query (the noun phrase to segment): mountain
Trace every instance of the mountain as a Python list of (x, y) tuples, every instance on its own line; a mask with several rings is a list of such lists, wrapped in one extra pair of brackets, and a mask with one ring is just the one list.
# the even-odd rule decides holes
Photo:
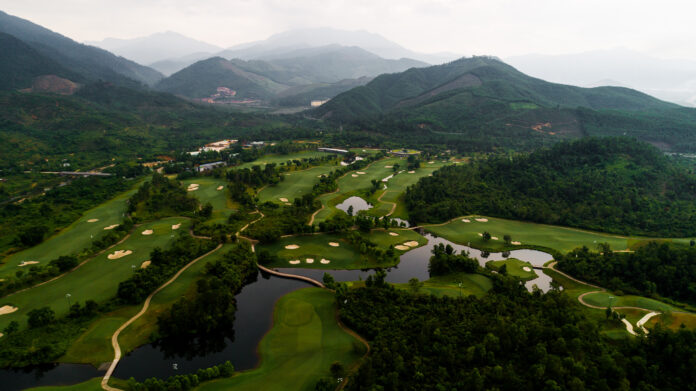
[(223, 50), (223, 48), (197, 40), (190, 38), (175, 32), (168, 31), (166, 32), (156, 33), (148, 36), (130, 39), (107, 38), (101, 41), (87, 42), (89, 44), (96, 46), (137, 62), (141, 64), (152, 64), (157, 62), (174, 58), (186, 56), (196, 53), (215, 53)]
[(613, 80), (612, 85), (626, 85), (665, 100), (696, 107), (696, 61), (655, 58), (639, 52), (623, 49), (613, 49), (562, 55), (546, 55), (532, 54), (504, 59), (510, 64), (530, 75), (554, 82), (583, 86), (593, 86), (602, 80)]
[(457, 148), (482, 149), (513, 148), (529, 149), (567, 138), (590, 136), (633, 136), (667, 150), (684, 151), (696, 151), (696, 110), (661, 101), (638, 91), (619, 87), (583, 88), (551, 83), (528, 76), (495, 58), (487, 57), (472, 57), (437, 66), (410, 69), (401, 73), (379, 76), (363, 87), (358, 87), (338, 95), (323, 105), (309, 112), (312, 116), (343, 124), (351, 123), (358, 127), (369, 127), (381, 134), (401, 134), (402, 139), (413, 137), (410, 141), (419, 143), (434, 142), (456, 137), (467, 142), (468, 146), (459, 140)]
[(276, 56), (280, 53), (301, 49), (331, 45), (356, 46), (386, 59), (394, 59), (409, 58), (424, 62), (437, 64), (456, 59), (458, 55), (451, 53), (441, 53), (427, 54), (415, 52), (405, 48), (377, 34), (364, 31), (351, 31), (328, 28), (315, 28), (313, 29), (305, 29), (291, 30), (273, 35), (265, 40), (232, 47), (218, 54), (223, 57), (230, 58), (252, 59), (265, 58), (272, 56)]
[(37, 77), (48, 75), (52, 75), (77, 81), (83, 81), (81, 76), (67, 69), (53, 60), (42, 55), (25, 43), (11, 35), (0, 32), (0, 52), (3, 53), (3, 58), (0, 62), (0, 90), (12, 90), (30, 88)]
[(103, 80), (122, 85), (137, 87), (143, 84), (151, 85), (163, 78), (159, 72), (108, 52), (102, 49), (78, 43), (66, 37), (23, 19), (0, 12), (0, 32), (9, 34), (24, 42), (42, 56), (51, 60), (65, 68), (90, 80)]
[[(399, 72), (409, 68), (426, 65), (425, 63), (409, 59), (391, 60), (385, 59), (357, 47), (345, 47), (337, 45), (324, 46), (326, 47), (298, 49), (288, 53), (286, 57), (247, 61), (239, 59), (226, 60), (219, 57), (198, 62), (174, 74), (156, 85), (157, 89), (192, 98), (206, 98), (218, 93), (218, 87), (224, 87), (235, 91), (235, 98), (268, 101), (280, 96), (280, 93), (295, 87), (284, 96), (291, 95), (295, 92), (303, 94), (301, 98), (291, 99), (284, 102), (303, 100), (303, 105), (309, 105), (310, 100), (329, 98), (352, 87), (366, 83), (364, 77), (372, 77), (382, 73)], [(321, 93), (313, 98), (309, 90), (321, 88)], [(351, 82), (358, 79), (362, 81)]]

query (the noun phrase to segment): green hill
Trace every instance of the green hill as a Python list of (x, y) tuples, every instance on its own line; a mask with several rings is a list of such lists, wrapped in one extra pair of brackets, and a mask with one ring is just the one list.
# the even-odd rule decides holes
[(628, 138), (587, 138), (582, 140), (558, 143), (551, 148), (541, 149), (527, 155), (493, 157), (463, 165), (445, 167), (408, 189), (405, 197), (411, 218), (418, 222), (437, 222), (463, 215), (477, 214), (625, 234), (686, 237), (696, 235), (696, 176), (677, 166), (667, 157), (654, 147)]
[(30, 46), (43, 56), (52, 60), (63, 67), (92, 81), (102, 80), (133, 87), (138, 87), (142, 84), (152, 85), (163, 77), (159, 72), (121, 57), (116, 56), (109, 52), (95, 47), (78, 43), (66, 37), (23, 19), (5, 13), (0, 10), (0, 32), (12, 35)]
[(471, 145), (477, 145), (476, 149), (508, 147), (528, 149), (564, 139), (586, 136), (633, 136), (666, 149), (689, 151), (696, 150), (696, 111), (665, 102), (631, 89), (614, 87), (583, 88), (552, 83), (530, 77), (495, 59), (486, 57), (465, 58), (446, 64), (424, 68), (414, 68), (398, 74), (381, 75), (362, 87), (358, 87), (341, 94), (309, 113), (313, 116), (338, 123), (350, 123), (384, 134), (410, 134), (406, 138), (416, 137), (422, 143), (453, 135), (465, 136)]

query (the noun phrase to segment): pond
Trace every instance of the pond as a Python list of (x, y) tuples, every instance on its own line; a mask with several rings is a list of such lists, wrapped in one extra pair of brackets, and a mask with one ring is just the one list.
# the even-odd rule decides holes
[(348, 198), (341, 203), (335, 206), (339, 209), (347, 213), (352, 206), (352, 215), (356, 215), (360, 211), (367, 210), (374, 207), (362, 198), (357, 196), (353, 196)]
[[(230, 360), (237, 370), (253, 369), (258, 363), (257, 345), (272, 325), (273, 310), (277, 300), (288, 293), (311, 285), (297, 280), (280, 278), (259, 273), (255, 281), (246, 285), (236, 297), (237, 307), (233, 338), (210, 336), (208, 341), (192, 346), (191, 341), (163, 342), (141, 346), (122, 358), (114, 373), (115, 377), (125, 379), (132, 377), (140, 381), (150, 377), (165, 378), (169, 376), (194, 372), (200, 368), (206, 368)], [(90, 365), (58, 364), (37, 368), (28, 368), (20, 371), (0, 370), (0, 382), (3, 390), (13, 391), (43, 385), (67, 385), (82, 382), (95, 377), (103, 376), (104, 371), (100, 371)], [(402, 254), (399, 265), (387, 270), (386, 281), (393, 283), (404, 283), (415, 277), (422, 281), (429, 279), (428, 264), (432, 248), (440, 243), (449, 244), (458, 252), (465, 251), (483, 266), (488, 261), (505, 259), (502, 253), (491, 253), (486, 257), (478, 250), (457, 244), (425, 232), (428, 244)], [(374, 270), (327, 270), (292, 268), (277, 269), (282, 272), (307, 276), (321, 281), (325, 271), (331, 273), (337, 281), (354, 281), (367, 278)], [(523, 249), (510, 252), (509, 256), (528, 262), (538, 268), (552, 259), (551, 255), (540, 251)], [(525, 283), (526, 287), (531, 290), (534, 284), (544, 291), (550, 290), (551, 278), (536, 269), (538, 277)]]

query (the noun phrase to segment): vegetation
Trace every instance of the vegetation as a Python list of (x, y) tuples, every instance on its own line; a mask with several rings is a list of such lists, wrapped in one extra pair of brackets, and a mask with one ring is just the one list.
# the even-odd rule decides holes
[(193, 389), (203, 382), (211, 380), (231, 377), (234, 372), (234, 367), (228, 360), (225, 363), (208, 368), (201, 368), (194, 374), (178, 375), (170, 377), (166, 379), (151, 378), (139, 383), (132, 378), (128, 381), (127, 388), (128, 391), (149, 391), (172, 390), (178, 390), (185, 391)]
[(141, 219), (151, 219), (179, 215), (193, 215), (198, 209), (199, 204), (197, 199), (189, 196), (187, 191), (177, 181), (169, 179), (158, 173), (154, 173), (150, 182), (145, 182), (135, 194), (129, 199), (128, 212), (133, 215)]
[(493, 157), (466, 165), (445, 167), (408, 190), (405, 198), (412, 218), (417, 221), (441, 221), (454, 217), (473, 213), (626, 234), (637, 234), (667, 236), (691, 236), (695, 234), (696, 208), (696, 177), (675, 166), (655, 148), (626, 138), (608, 139), (590, 138), (558, 145), (518, 157)]

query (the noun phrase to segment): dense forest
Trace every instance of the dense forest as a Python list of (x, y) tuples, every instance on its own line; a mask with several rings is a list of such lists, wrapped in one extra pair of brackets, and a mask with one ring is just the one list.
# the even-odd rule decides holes
[(693, 390), (695, 383), (696, 333), (685, 329), (673, 332), (656, 328), (646, 337), (611, 342), (602, 337), (596, 323), (587, 319), (568, 296), (558, 291), (529, 293), (514, 279), (495, 277), (493, 290), (483, 298), (438, 298), (395, 289), (378, 281), (365, 288), (341, 290), (338, 298), (341, 320), (370, 341), (371, 353), (347, 385), (348, 390), (522, 390)]
[(140, 219), (163, 218), (161, 217), (180, 215), (193, 215), (198, 209), (199, 202), (196, 198), (189, 196), (187, 192), (178, 181), (170, 179), (158, 173), (154, 173), (150, 182), (145, 182), (129, 200), (128, 205), (128, 211), (131, 215)]
[(652, 242), (638, 248), (632, 253), (614, 253), (607, 245), (603, 245), (600, 252), (593, 252), (585, 247), (573, 251), (557, 259), (559, 269), (585, 281), (591, 282), (615, 291), (646, 296), (660, 296), (696, 305), (696, 247), (678, 247), (665, 243)]
[(691, 236), (696, 234), (696, 176), (684, 169), (678, 167), (654, 147), (628, 138), (589, 138), (570, 142), (559, 143), (548, 149), (541, 149), (526, 155), (498, 155), (461, 165), (445, 167), (407, 189), (405, 199), (412, 219), (417, 222), (439, 222), (462, 215), (478, 214), (617, 233), (662, 236)]

